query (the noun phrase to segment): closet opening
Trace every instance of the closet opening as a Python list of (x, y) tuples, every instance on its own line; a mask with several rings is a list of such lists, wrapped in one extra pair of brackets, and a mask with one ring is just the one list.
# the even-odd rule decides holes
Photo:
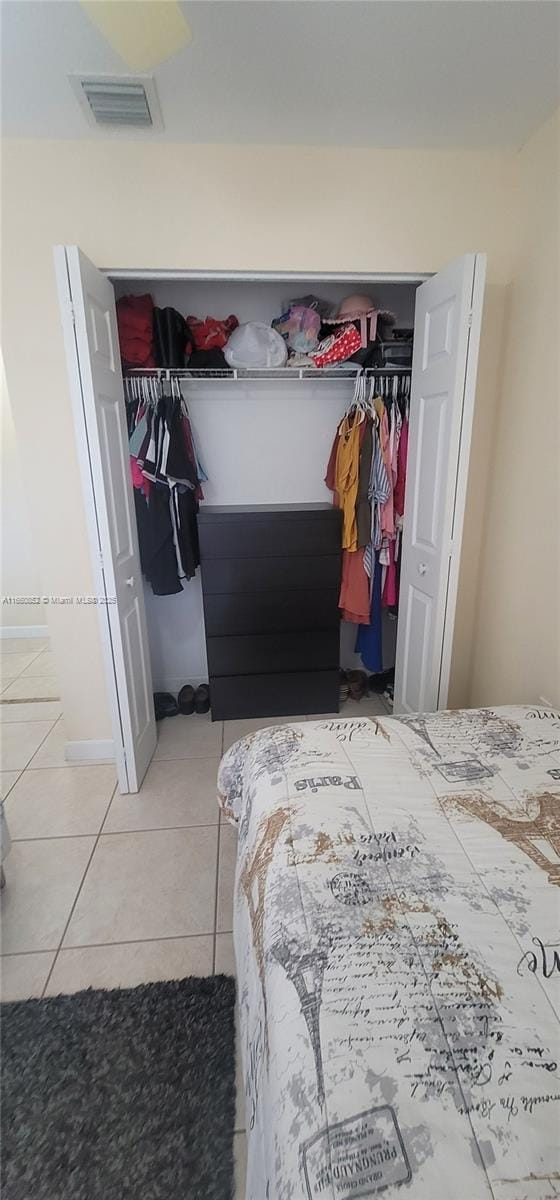
[[(185, 419), (172, 427), (181, 441), (188, 421), (187, 439), (196, 450), (192, 466), (197, 475), (188, 482), (200, 499), (200, 507), (331, 504), (337, 499), (327, 473), (334, 439), (346, 412), (369, 426), (365, 453), (361, 454), (360, 545), (343, 551), (339, 669), (378, 675), (378, 690), (392, 694), (397, 638), (399, 551), (402, 519), (387, 526), (376, 552), (384, 560), (375, 574), (375, 595), (363, 564), (368, 482), (371, 471), (372, 427), (376, 440), (381, 434), (381, 414), (389, 493), (397, 486), (398, 448), (403, 420), (407, 434), (416, 290), (422, 279), (362, 276), (201, 278), (107, 272), (115, 288), (131, 454), (138, 451), (146, 423), (137, 429), (138, 418), (165, 395), (175, 397)], [(192, 517), (183, 500), (170, 507), (167, 498), (168, 549), (159, 551), (167, 566), (152, 562), (143, 584), (154, 691), (176, 695), (185, 684), (199, 685), (209, 679), (201, 571), (173, 561), (178, 540), (192, 561)], [(265, 366), (267, 343), (255, 348), (257, 366), (250, 368), (251, 344), (230, 357), (226, 349), (234, 330), (249, 323), (273, 329), (272, 354), (280, 350), (275, 366)], [(133, 478), (141, 557), (145, 568), (153, 540), (145, 518), (150, 501), (142, 496), (142, 469), (135, 464)], [(331, 355), (316, 365), (309, 353), (331, 343)], [(268, 625), (259, 617), (258, 635), (275, 633), (273, 615)], [(347, 347), (336, 348), (345, 329), (349, 335)], [(321, 630), (322, 609), (317, 603), (316, 628)], [(406, 460), (401, 451), (401, 498)], [(358, 593), (362, 609), (351, 612)]]
[[(92, 562), (100, 602), (98, 613), (113, 725), (116, 764), (121, 791), (138, 791), (157, 741), (153, 689), (177, 692), (183, 684), (222, 678), (219, 718), (226, 715), (228, 691), (245, 691), (243, 716), (335, 711), (337, 693), (327, 708), (324, 688), (338, 668), (355, 666), (355, 621), (338, 627), (340, 544), (335, 521), (345, 522), (326, 483), (336, 429), (350, 435), (363, 412), (387, 426), (378, 439), (387, 477), (394, 475), (391, 414), (409, 420), (405, 510), (398, 551), (400, 570), (396, 645), (394, 711), (409, 714), (447, 706), (487, 256), (469, 252), (427, 278), (404, 276), (99, 271), (76, 246), (55, 247), (55, 263)], [(167, 403), (180, 388), (191, 422), (192, 457), (203, 491), (197, 528), (214, 528), (205, 552), (210, 563), (202, 591), (199, 572), (169, 595), (157, 596), (142, 577), (131, 478), (130, 436), (139, 438), (137, 408), (128, 425), (124, 389), (150, 386), (163, 389)], [(222, 351), (220, 366), (195, 365), (183, 353), (178, 366), (157, 365), (153, 344), (126, 360), (124, 385), (116, 314), (128, 294), (129, 311), (142, 319), (130, 339), (146, 337), (146, 309), (158, 309), (158, 337), (170, 355), (188, 321), (203, 339), (195, 351)], [(151, 448), (153, 471), (168, 461), (172, 423), (165, 419)], [(389, 666), (394, 655), (395, 621), (381, 630), (382, 664)], [(372, 589), (383, 597), (385, 582), (371, 562)], [(175, 458), (171, 482), (186, 485)], [(305, 693), (293, 710), (295, 682)], [(236, 683), (251, 662), (242, 690)], [(227, 332), (226, 346), (210, 343)], [(262, 595), (263, 559), (268, 583)], [(170, 520), (173, 549), (178, 531)], [(396, 615), (381, 613), (382, 626)], [(391, 562), (380, 562), (389, 579)], [(282, 618), (282, 641), (274, 624)]]

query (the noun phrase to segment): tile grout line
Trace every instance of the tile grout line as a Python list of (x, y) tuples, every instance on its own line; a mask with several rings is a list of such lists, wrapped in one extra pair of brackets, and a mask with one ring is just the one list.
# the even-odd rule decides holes
[[(217, 932), (218, 902), (219, 880), (220, 858), (221, 828), (221, 810), (218, 805), (218, 829), (217, 842), (216, 865), (216, 875), (214, 905), (213, 953), (212, 956), (212, 975), (214, 976), (216, 972)], [(225, 722), (222, 721), (220, 748), (221, 753), (220, 762), (224, 752), (225, 726)]]
[[(144, 938), (130, 938), (125, 941), (94, 943), (84, 943), (57, 949), (53, 947), (22, 951), (11, 951), (0, 955), (0, 964), (4, 958), (22, 957), (46, 953), (57, 955), (72, 950), (80, 951), (98, 948), (109, 948), (114, 946), (139, 945), (147, 943), (155, 943), (167, 941), (190, 941), (202, 938), (212, 938), (212, 930), (194, 934), (182, 934), (162, 935), (158, 937)], [(233, 930), (224, 930), (224, 934), (232, 934)]]
[(211, 758), (220, 759), (219, 753), (210, 754), (204, 755), (194, 754), (189, 754), (183, 755), (176, 757), (164, 757), (162, 756), (153, 758), (150, 766), (161, 763), (172, 762), (183, 762), (193, 760), (199, 761)]
[(41, 993), (41, 998), (44, 998), (46, 990), (51, 978), (58, 959), (59, 954), (71, 920), (91, 863), (100, 838), (101, 834), (108, 812), (117, 789), (116, 783), (111, 795), (107, 807), (99, 832), (96, 837), (76, 894), (63, 930), (60, 941)]
[[(11, 684), (20, 679), (27, 668), (25, 666), (21, 671), (14, 676), (11, 676), (4, 686), (1, 686), (1, 693), (2, 697)], [(31, 666), (43, 652), (43, 650), (39, 650), (28, 666)], [(1, 638), (0, 640), (0, 659), (2, 656), (5, 660), (9, 660), (10, 654), (1, 655)], [(0, 681), (0, 685), (4, 684), (5, 676)], [(12, 652), (16, 654), (20, 652)], [(56, 678), (56, 674), (52, 677)]]
[[(95, 831), (75, 834), (55, 834), (24, 837), (11, 837), (12, 844), (33, 842), (46, 840), (51, 841), (80, 839), (86, 837), (107, 836), (112, 837), (140, 833), (166, 832), (183, 829), (213, 829), (218, 827), (219, 821), (187, 825), (159, 826), (155, 827), (112, 830), (106, 830), (102, 827), (97, 834)], [(103, 824), (108, 816), (108, 809), (103, 818)]]
[[(49, 736), (53, 729), (55, 724), (56, 724), (58, 719), (53, 722), (51, 728), (47, 732), (42, 740), (28, 760), (24, 767), (21, 768), (21, 772), (22, 774), (28, 769), (31, 762), (36, 753), (41, 749), (44, 743)], [(31, 721), (30, 724), (34, 724)]]
[[(43, 704), (60, 704), (60, 700), (51, 698), (43, 699), (20, 699), (13, 698), (3, 699), (0, 696), (0, 717), (1, 715), (1, 708), (4, 704), (8, 705), (13, 712), (17, 711), (16, 706), (19, 705), (40, 703)], [(39, 717), (27, 719), (23, 717), (19, 722), (2, 721), (1, 719), (0, 724), (29, 724), (42, 723), (46, 719), (50, 719), (49, 715), (44, 717)], [(61, 719), (62, 713), (58, 714), (60, 715), (53, 717), (53, 723), (55, 724)]]
[[(12, 773), (15, 773), (17, 777), (8, 788), (7, 792), (2, 797), (2, 805), (6, 801), (12, 790), (21, 777), (24, 772), (26, 768), (24, 768), (18, 771), (17, 769)], [(8, 772), (0, 771), (0, 774), (4, 774)]]
[[(81, 759), (75, 761), (65, 760), (63, 764), (56, 766), (32, 767), (32, 759), (28, 767), (20, 769), (47, 770), (58, 770), (72, 768), (114, 766), (114, 759)], [(198, 761), (220, 761), (220, 755), (215, 753), (203, 755), (190, 754), (176, 758), (153, 758), (149, 766), (148, 770), (155, 765), (171, 762), (181, 762), (193, 760)], [(55, 720), (54, 724), (57, 724), (62, 718), (62, 716)], [(37, 722), (22, 722), (26, 724), (32, 724)], [(52, 733), (53, 729), (48, 732)]]
[[(45, 650), (49, 650), (50, 646), (43, 647), (39, 650), (28, 650), (26, 653), (24, 650), (18, 651), (8, 651), (3, 654), (1, 648), (3, 639), (0, 639), (0, 658), (9, 659), (11, 655), (27, 653), (29, 655), (34, 655), (28, 666), (32, 665)], [(26, 638), (22, 638), (21, 641), (25, 643)], [(25, 666), (22, 670), (28, 669)]]
[(217, 938), (218, 897), (219, 887), (220, 854), (221, 834), (221, 814), (219, 814), (219, 818), (217, 830), (216, 872), (214, 902), (213, 935), (212, 970), (212, 975), (215, 975), (216, 960)]

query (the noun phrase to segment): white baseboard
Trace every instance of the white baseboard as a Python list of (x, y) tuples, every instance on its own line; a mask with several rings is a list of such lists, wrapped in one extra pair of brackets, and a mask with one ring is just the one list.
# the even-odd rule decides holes
[(23, 639), (27, 638), (48, 637), (49, 633), (48, 626), (44, 625), (12, 626), (0, 626), (0, 639), (17, 638)]
[(112, 739), (100, 740), (90, 740), (72, 741), (66, 742), (65, 749), (65, 757), (68, 762), (82, 761), (114, 761), (114, 744)]
[(208, 675), (202, 677), (190, 676), (187, 680), (183, 677), (178, 678), (156, 679), (153, 685), (154, 692), (169, 692), (176, 697), (183, 686), (187, 683), (191, 684), (195, 688), (201, 684), (208, 684)]

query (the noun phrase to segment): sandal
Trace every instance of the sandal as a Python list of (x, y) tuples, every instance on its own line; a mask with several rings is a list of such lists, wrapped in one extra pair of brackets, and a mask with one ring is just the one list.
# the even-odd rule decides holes
[(341, 669), (339, 672), (339, 703), (342, 704), (348, 700), (349, 696), (349, 686), (346, 671)]
[(352, 670), (347, 672), (347, 677), (349, 688), (350, 697), (354, 700), (360, 701), (367, 692), (367, 676), (365, 672), (361, 670)]

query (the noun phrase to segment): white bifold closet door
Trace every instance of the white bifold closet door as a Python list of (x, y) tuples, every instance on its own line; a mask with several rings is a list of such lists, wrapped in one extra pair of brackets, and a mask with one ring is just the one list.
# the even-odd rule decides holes
[(129, 462), (129, 453), (114, 291), (106, 277), (75, 247), (55, 247), (55, 259), (90, 542), (99, 605), (102, 640), (112, 716), (113, 736), (120, 792), (137, 792), (155, 750), (157, 739), (139, 549)]
[(469, 457), (481, 325), (486, 259), (484, 254), (468, 254), (452, 263), (419, 287), (416, 297), (407, 472), (394, 695), (395, 713), (431, 711), (446, 707), (447, 701)]

